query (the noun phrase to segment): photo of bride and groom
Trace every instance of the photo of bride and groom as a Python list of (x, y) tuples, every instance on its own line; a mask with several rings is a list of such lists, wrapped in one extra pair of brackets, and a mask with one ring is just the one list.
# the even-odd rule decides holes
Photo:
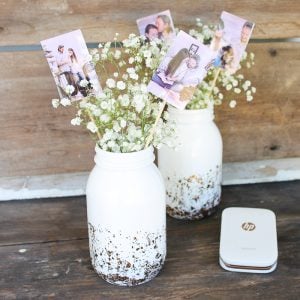
[[(60, 98), (62, 98), (70, 96), (71, 100), (79, 100), (86, 96), (91, 91), (97, 94), (101, 91), (101, 89), (98, 77), (92, 64), (89, 59), (89, 53), (80, 29), (72, 32), (55, 37), (47, 40), (41, 41), (41, 43), (44, 53), (57, 86)], [(65, 91), (68, 87), (69, 91)]]
[(149, 42), (156, 39), (160, 39), (168, 43), (172, 42), (176, 35), (174, 26), (171, 15), (169, 10), (167, 10), (162, 12), (142, 18), (137, 20), (137, 23), (140, 34), (146, 37), (146, 41)]
[(165, 57), (154, 74), (148, 86), (148, 91), (160, 98), (161, 98), (179, 109), (184, 109), (193, 96), (197, 85), (199, 85), (205, 77), (214, 57), (214, 53), (207, 47), (183, 31), (180, 31), (174, 41)]

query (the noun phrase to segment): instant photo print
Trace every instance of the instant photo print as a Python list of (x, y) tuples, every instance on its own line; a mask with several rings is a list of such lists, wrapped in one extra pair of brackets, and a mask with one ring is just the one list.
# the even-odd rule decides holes
[(208, 70), (212, 63), (214, 53), (207, 47), (194, 38), (182, 31), (180, 31), (170, 47), (166, 55), (153, 75), (148, 87), (148, 91), (179, 109), (183, 110), (188, 103), (192, 98), (196, 88), (196, 86), (200, 84), (206, 75)]
[(170, 11), (166, 10), (143, 18), (137, 19), (137, 25), (141, 36), (145, 36), (147, 41), (149, 42), (155, 39), (160, 39), (166, 42), (171, 43), (173, 39), (174, 39), (176, 35), (175, 30)]
[(278, 251), (277, 245), (276, 216), (272, 211), (267, 209), (234, 207), (225, 209), (222, 213), (219, 260), (221, 267), (229, 271), (238, 272), (261, 273), (269, 273), (275, 270), (277, 265)]
[(214, 67), (219, 67), (226, 70), (231, 74), (235, 73), (237, 70), (252, 33), (255, 24), (244, 19), (224, 11), (223, 11), (221, 15), (221, 19), (217, 29), (210, 45), (210, 47), (215, 53), (216, 58), (214, 62)]
[(78, 30), (63, 34), (40, 42), (57, 87), (60, 98), (68, 97), (71, 100), (79, 100), (86, 96), (88, 92), (92, 92), (97, 95), (102, 91), (97, 74), (91, 61), (89, 52), (86, 45), (84, 38), (80, 30)]

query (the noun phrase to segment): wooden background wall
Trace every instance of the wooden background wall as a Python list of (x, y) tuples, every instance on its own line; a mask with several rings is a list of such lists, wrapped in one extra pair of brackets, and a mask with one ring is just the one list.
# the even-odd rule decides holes
[(300, 91), (299, 87), (300, 55), (300, 43), (287, 39), (300, 37), (300, 25), (299, 21), (300, 1), (294, 0), (285, 0), (237, 1), (233, 0), (147, 1), (125, 1), (25, 0), (0, 1), (0, 176), (23, 176), (88, 171), (93, 165), (94, 145), (85, 131), (69, 125), (73, 110), (62, 109), (54, 110), (51, 106), (51, 98), (57, 98), (57, 92), (47, 64), (39, 47), (39, 41), (69, 31), (81, 28), (87, 42), (95, 42), (111, 40), (115, 32), (119, 32), (122, 39), (130, 32), (137, 32), (135, 19), (170, 8), (176, 28), (188, 29), (193, 25), (196, 17), (200, 17), (205, 21), (216, 21), (223, 9), (256, 22), (253, 40), (248, 49), (256, 54), (256, 66), (248, 73), (250, 79), (257, 88), (254, 102), (241, 101), (235, 109), (230, 109), (227, 104), (216, 109), (216, 120), (224, 138), (224, 161), (229, 162), (296, 157), (300, 157)]

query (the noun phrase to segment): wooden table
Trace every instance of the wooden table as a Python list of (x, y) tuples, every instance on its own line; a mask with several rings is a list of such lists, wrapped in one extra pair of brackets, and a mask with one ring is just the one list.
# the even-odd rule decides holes
[[(90, 264), (87, 233), (85, 197), (4, 202), (0, 203), (0, 299), (30, 299), (35, 298), (54, 299), (273, 299), (300, 299), (300, 234), (299, 230), (300, 220), (300, 185), (298, 180), (294, 182), (276, 183), (224, 187), (221, 207), (215, 215), (201, 221), (188, 222), (168, 218), (168, 253), (166, 263), (160, 275), (147, 284), (131, 288), (118, 287), (110, 285), (97, 276)], [(220, 218), (222, 209), (231, 206), (257, 207), (272, 209), (277, 216), (279, 251), (279, 262), (277, 270), (270, 274), (249, 274), (228, 272), (220, 268), (218, 261)]]

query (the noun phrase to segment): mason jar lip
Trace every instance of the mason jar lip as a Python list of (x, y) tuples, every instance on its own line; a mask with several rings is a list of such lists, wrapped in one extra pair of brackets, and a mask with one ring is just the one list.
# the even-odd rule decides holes
[(213, 107), (206, 108), (202, 109), (192, 110), (180, 110), (174, 107), (168, 105), (168, 111), (170, 115), (170, 118), (175, 118), (177, 123), (183, 124), (187, 124), (196, 122), (201, 121), (208, 121), (206, 120), (213, 121), (214, 119), (214, 114)]
[(97, 142), (95, 148), (95, 150), (96, 154), (104, 155), (110, 157), (116, 156), (114, 157), (120, 156), (124, 157), (127, 156), (128, 158), (136, 156), (142, 156), (148, 152), (151, 153), (153, 153), (154, 149), (152, 145), (148, 146), (146, 149), (138, 150), (140, 151), (128, 152), (112, 152), (101, 149)]
[(202, 112), (205, 113), (209, 113), (213, 114), (213, 108), (209, 108), (209, 107), (201, 109), (195, 109), (189, 110), (191, 109), (184, 109), (182, 110), (175, 107), (171, 105), (168, 105), (168, 110), (173, 113), (180, 114), (188, 114), (193, 115), (191, 114), (198, 115)]

